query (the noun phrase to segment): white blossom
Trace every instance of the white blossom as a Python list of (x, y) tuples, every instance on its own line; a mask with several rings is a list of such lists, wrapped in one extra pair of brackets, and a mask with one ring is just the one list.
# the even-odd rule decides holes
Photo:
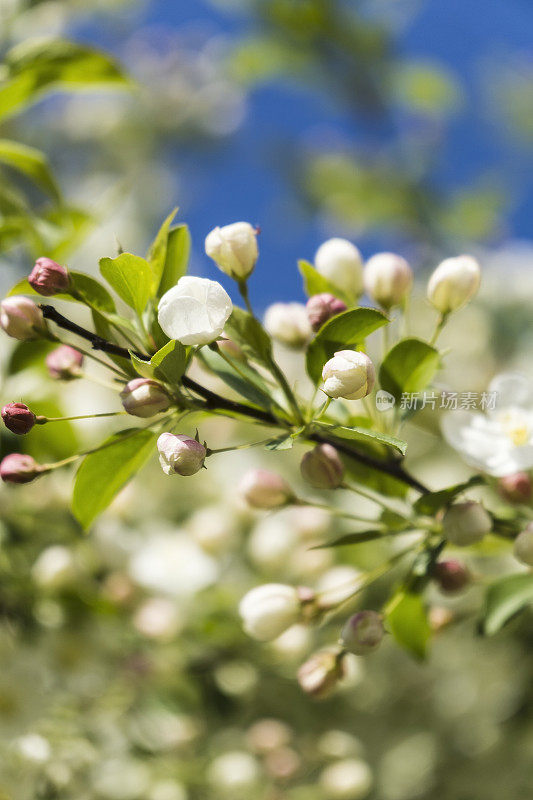
[(357, 297), (363, 292), (363, 268), (361, 254), (357, 247), (347, 240), (342, 238), (331, 238), (322, 244), (318, 249), (315, 255), (315, 266), (318, 272), (328, 279), (331, 283), (353, 298)]
[(349, 350), (343, 350), (335, 353), (333, 357), (324, 365), (322, 372), (322, 378), (324, 382), (323, 390), (329, 397), (336, 398), (340, 397), (350, 400), (360, 399), (366, 396), (372, 391), (375, 381), (375, 372), (373, 364), (370, 358), (362, 352)]
[(228, 294), (218, 282), (199, 277), (183, 276), (176, 285), (165, 293), (159, 302), (158, 315), (159, 323), (163, 331), (169, 338), (178, 340), (185, 345), (203, 345), (214, 341), (223, 331), (225, 324), (232, 312), (232, 303)]
[(205, 241), (205, 250), (207, 255), (214, 260), (220, 270), (235, 279), (242, 280), (248, 277), (254, 269), (258, 256), (257, 231), (248, 222), (237, 222), (223, 227), (217, 227), (208, 234)]
[(405, 259), (397, 254), (384, 252), (376, 254), (368, 260), (364, 268), (364, 281), (365, 289), (369, 296), (385, 309), (400, 305), (409, 293), (413, 282), (413, 273), (411, 267)]
[(239, 606), (239, 613), (242, 619), (244, 629), (250, 636), (261, 641), (273, 640), (298, 621), (300, 616), (301, 606), (298, 591), (292, 586), (271, 583), (256, 587), (247, 593), (242, 599)]
[(443, 314), (458, 310), (471, 300), (478, 290), (480, 283), (480, 268), (478, 262), (471, 256), (464, 255), (447, 259), (440, 263), (431, 276), (428, 283), (427, 294), (429, 300), (435, 308)]

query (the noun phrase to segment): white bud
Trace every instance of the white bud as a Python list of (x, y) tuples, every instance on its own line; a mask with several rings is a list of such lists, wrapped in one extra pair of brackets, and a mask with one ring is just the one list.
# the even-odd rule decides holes
[(264, 318), (264, 324), (267, 331), (273, 338), (290, 347), (298, 348), (306, 344), (313, 335), (306, 308), (303, 304), (293, 302), (291, 303), (275, 303), (266, 310)]
[(324, 382), (323, 390), (329, 397), (336, 398), (340, 397), (350, 400), (360, 399), (366, 396), (372, 391), (375, 381), (375, 372), (373, 364), (370, 358), (362, 352), (349, 350), (343, 350), (335, 353), (333, 357), (324, 366), (322, 372), (322, 378)]
[(490, 516), (480, 503), (470, 501), (450, 506), (443, 517), (443, 529), (444, 537), (451, 543), (457, 546), (467, 546), (480, 542), (492, 528), (492, 521)]
[(529, 524), (517, 537), (514, 543), (514, 554), (517, 559), (528, 566), (533, 566), (533, 524)]
[(189, 476), (194, 474), (202, 468), (206, 457), (206, 448), (196, 440), (184, 435), (175, 435), (167, 432), (160, 435), (157, 442), (160, 464), (166, 475), (178, 474), (184, 476)]
[(31, 340), (40, 338), (46, 331), (46, 324), (44, 320), (42, 312), (39, 308), (33, 301), (26, 297), (17, 295), (7, 298), (0, 303), (0, 326), (9, 336), (19, 340)]
[(385, 309), (389, 309), (402, 303), (410, 291), (413, 283), (413, 273), (409, 264), (404, 258), (396, 254), (384, 252), (375, 255), (369, 259), (364, 268), (364, 281), (365, 289), (369, 296)]
[(154, 380), (146, 378), (135, 378), (127, 383), (120, 393), (121, 400), (126, 413), (143, 418), (148, 418), (169, 409), (170, 399), (164, 387), (158, 382)]
[(459, 309), (469, 302), (478, 290), (480, 283), (480, 268), (478, 262), (471, 256), (463, 255), (458, 257), (447, 259), (440, 263), (431, 276), (428, 283), (427, 294), (429, 300), (441, 314), (446, 314)]
[(185, 345), (203, 345), (214, 341), (223, 331), (225, 324), (232, 312), (232, 303), (228, 294), (218, 282), (191, 276), (183, 276), (177, 284), (164, 294), (159, 302), (158, 313), (158, 321), (163, 331), (169, 338), (178, 340)]
[(262, 469), (253, 469), (245, 474), (239, 486), (239, 492), (244, 498), (250, 506), (260, 509), (268, 509), (281, 507), (289, 503), (294, 497), (294, 493), (288, 483), (278, 474)]
[(268, 641), (276, 638), (299, 620), (301, 611), (301, 603), (298, 590), (292, 586), (271, 583), (259, 586), (248, 592), (242, 599), (239, 606), (239, 613), (242, 619), (244, 630), (252, 637), (261, 641)]
[(213, 259), (222, 272), (237, 280), (243, 280), (251, 274), (258, 258), (257, 232), (248, 222), (238, 222), (222, 227), (217, 227), (208, 234), (205, 241), (205, 250), (207, 255)]
[(361, 800), (369, 794), (373, 783), (372, 773), (367, 763), (359, 759), (343, 759), (328, 766), (324, 769), (320, 777), (320, 784), (328, 800)]
[(318, 249), (315, 255), (315, 266), (318, 272), (328, 279), (332, 284), (342, 290), (352, 298), (358, 297), (363, 292), (363, 268), (361, 254), (357, 247), (347, 240), (342, 238), (331, 238), (322, 244)]

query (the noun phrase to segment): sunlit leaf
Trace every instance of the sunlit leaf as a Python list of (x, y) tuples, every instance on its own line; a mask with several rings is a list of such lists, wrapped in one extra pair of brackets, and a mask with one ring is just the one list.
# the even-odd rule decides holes
[(491, 584), (487, 589), (484, 607), (479, 625), (481, 633), (488, 636), (494, 635), (516, 614), (533, 604), (533, 572), (509, 575)]
[(51, 170), (46, 156), (37, 149), (17, 142), (5, 139), (0, 139), (0, 162), (24, 174), (57, 202), (60, 198), (60, 191)]
[(139, 314), (143, 312), (151, 296), (152, 282), (152, 274), (148, 262), (144, 259), (129, 253), (123, 253), (113, 259), (104, 257), (100, 261), (100, 272), (124, 302)]
[(387, 626), (394, 637), (399, 644), (418, 659), (425, 659), (427, 651), (427, 647), (431, 636), (431, 632), (422, 596), (400, 588), (391, 600), (385, 612)]
[(397, 401), (401, 399), (402, 393), (415, 394), (427, 388), (440, 366), (440, 356), (437, 350), (425, 342), (415, 338), (409, 338), (401, 341), (388, 352), (381, 365), (379, 376), (381, 387), (395, 397)]

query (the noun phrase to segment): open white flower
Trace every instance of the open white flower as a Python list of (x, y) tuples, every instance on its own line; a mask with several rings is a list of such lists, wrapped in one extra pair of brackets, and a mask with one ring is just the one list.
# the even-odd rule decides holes
[(228, 294), (218, 282), (203, 278), (186, 276), (181, 278), (176, 285), (164, 294), (159, 303), (158, 312), (159, 324), (166, 335), (186, 345), (203, 345), (214, 341), (222, 332), (226, 322), (232, 312), (232, 303)]
[(442, 428), (444, 436), (450, 445), (460, 453), (468, 464), (495, 477), (501, 477), (532, 468), (533, 464), (533, 384), (522, 375), (507, 373), (496, 377), (489, 386), (488, 395), (494, 394), (496, 398), (495, 408), (485, 413), (468, 410), (460, 410), (450, 411), (443, 419)]

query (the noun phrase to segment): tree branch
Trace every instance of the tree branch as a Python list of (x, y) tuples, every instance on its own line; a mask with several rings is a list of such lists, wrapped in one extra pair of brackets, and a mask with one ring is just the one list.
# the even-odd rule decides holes
[[(352, 448), (341, 440), (315, 433), (308, 436), (309, 440), (319, 444), (330, 443), (340, 452), (366, 466), (388, 475), (400, 481), (421, 493), (429, 493), (428, 489), (408, 472), (396, 461), (382, 461)], [(204, 387), (184, 374), (181, 380), (183, 385), (204, 399), (206, 408), (215, 411), (225, 411), (252, 419), (273, 427), (279, 427), (279, 420), (269, 412), (227, 399)], [(130, 351), (108, 341), (102, 337), (78, 325), (62, 315), (51, 305), (40, 305), (44, 318), (50, 320), (60, 327), (90, 342), (93, 349), (130, 360)], [(150, 362), (150, 355), (131, 350), (136, 357)]]

